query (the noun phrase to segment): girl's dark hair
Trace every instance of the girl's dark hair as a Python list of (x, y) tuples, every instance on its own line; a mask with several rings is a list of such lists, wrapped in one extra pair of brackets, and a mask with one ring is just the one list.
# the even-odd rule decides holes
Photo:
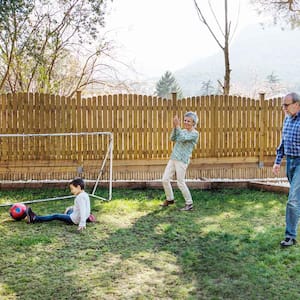
[(70, 185), (76, 186), (74, 187), (80, 186), (83, 191), (84, 187), (84, 181), (80, 178), (76, 178), (70, 182)]

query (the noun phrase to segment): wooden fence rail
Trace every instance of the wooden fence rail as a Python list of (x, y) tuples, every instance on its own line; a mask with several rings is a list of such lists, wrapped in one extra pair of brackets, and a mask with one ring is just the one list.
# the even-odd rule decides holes
[[(200, 134), (199, 142), (193, 154), (189, 177), (193, 178), (206, 177), (265, 177), (271, 175), (265, 168), (270, 166), (274, 158), (276, 148), (280, 141), (283, 116), (280, 99), (265, 100), (262, 94), (259, 100), (233, 96), (201, 96), (177, 99), (174, 93), (172, 99), (163, 99), (158, 97), (129, 94), (107, 95), (88, 98), (82, 98), (79, 91), (74, 99), (55, 95), (22, 93), (16, 94), (0, 94), (0, 133), (58, 133), (111, 131), (114, 135), (114, 179), (142, 179), (154, 179), (160, 176), (165, 163), (168, 159), (172, 150), (172, 144), (169, 138), (172, 127), (172, 118), (176, 113), (182, 120), (185, 111), (195, 111), (199, 117), (199, 124), (197, 128)], [(41, 159), (32, 155), (33, 149), (18, 144), (18, 151), (12, 153), (3, 146), (0, 150), (0, 174), (7, 174), (14, 171), (13, 164), (19, 165), (23, 160), (32, 163)], [(71, 145), (76, 141), (61, 141), (63, 146), (54, 146), (45, 139), (45, 144), (41, 145), (39, 140), (39, 152), (42, 158), (49, 158), (49, 148), (55, 152), (51, 154), (51, 161), (60, 164), (69, 157), (74, 162)], [(90, 151), (87, 160), (91, 162), (104, 154), (99, 150)], [(252, 174), (246, 171), (241, 175), (237, 167), (247, 170), (251, 164)], [(64, 148), (64, 157), (60, 154), (59, 148)], [(90, 149), (98, 149), (95, 145)]]

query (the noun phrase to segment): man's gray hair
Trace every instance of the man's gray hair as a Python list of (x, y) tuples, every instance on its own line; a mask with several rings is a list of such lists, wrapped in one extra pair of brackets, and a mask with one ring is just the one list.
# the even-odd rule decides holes
[(187, 112), (184, 114), (184, 117), (188, 117), (192, 118), (193, 122), (194, 122), (193, 126), (195, 127), (197, 125), (198, 121), (198, 117), (196, 113), (191, 111)]
[(299, 94), (298, 94), (294, 92), (288, 94), (284, 97), (291, 97), (293, 102), (300, 102), (300, 98)]

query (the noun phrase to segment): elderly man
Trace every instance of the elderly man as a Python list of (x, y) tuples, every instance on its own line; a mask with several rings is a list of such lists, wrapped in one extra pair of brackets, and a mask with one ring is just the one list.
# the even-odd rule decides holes
[(283, 156), (286, 156), (286, 172), (290, 185), (289, 195), (286, 207), (286, 220), (285, 239), (279, 243), (283, 247), (291, 246), (296, 244), (296, 240), (298, 224), (300, 213), (300, 96), (295, 93), (289, 93), (283, 98), (282, 107), (286, 115), (283, 124), (281, 143), (277, 149), (277, 153), (274, 165), (273, 166), (273, 174), (278, 175), (280, 170), (280, 166)]

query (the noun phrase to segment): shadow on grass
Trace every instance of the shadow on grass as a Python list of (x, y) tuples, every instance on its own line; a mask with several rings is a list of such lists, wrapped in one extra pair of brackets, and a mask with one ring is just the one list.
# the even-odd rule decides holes
[[(298, 286), (300, 282), (298, 274), (300, 267), (300, 256), (297, 246), (283, 251), (277, 246), (283, 231), (285, 196), (263, 192), (235, 191), (218, 191), (214, 192), (192, 191), (195, 202), (195, 209), (191, 212), (180, 212), (176, 209), (183, 204), (182, 200), (177, 202), (178, 207), (158, 208), (161, 192), (151, 191), (137, 191), (134, 200), (130, 191), (120, 191), (120, 198), (127, 197), (122, 203), (117, 200), (94, 205), (98, 219), (98, 223), (91, 225), (83, 235), (76, 235), (74, 227), (54, 222), (29, 227), (29, 231), (21, 222), (13, 224), (8, 222), (5, 227), (7, 231), (16, 231), (16, 236), (10, 234), (1, 240), (2, 257), (14, 253), (15, 257), (6, 258), (0, 271), (2, 290), (6, 289), (8, 295), (16, 294), (16, 299), (57, 299), (86, 299), (284, 299), (299, 299)], [(129, 215), (126, 205), (137, 214)], [(115, 219), (117, 223), (111, 222), (104, 217)], [(14, 275), (10, 270), (16, 270)], [(130, 208), (132, 201), (135, 205)], [(8, 249), (7, 244), (13, 248)]]
[[(297, 286), (290, 282), (290, 277), (296, 277), (296, 272), (290, 272), (289, 266), (295, 266), (295, 257), (300, 258), (296, 248), (290, 249), (284, 252), (278, 247), (279, 240), (282, 234), (282, 222), (284, 218), (282, 214), (283, 203), (279, 201), (276, 195), (271, 196), (269, 200), (264, 199), (265, 193), (253, 193), (252, 200), (249, 194), (238, 191), (227, 194), (219, 192), (205, 194), (207, 198), (195, 199), (195, 210), (191, 212), (178, 212), (174, 206), (166, 209), (158, 209), (140, 218), (129, 228), (118, 229), (106, 239), (101, 241), (97, 246), (101, 253), (119, 257), (116, 261), (117, 267), (113, 264), (108, 264), (116, 270), (121, 269), (124, 261), (134, 259), (146, 265), (146, 270), (154, 270), (153, 274), (161, 279), (161, 283), (154, 280), (155, 288), (164, 290), (164, 294), (157, 294), (153, 296), (174, 299), (226, 299), (279, 299), (283, 296), (292, 298), (300, 295)], [(175, 259), (171, 262), (178, 267), (171, 268), (171, 272), (177, 279), (171, 280), (174, 276), (169, 276), (168, 269), (158, 264), (165, 262), (170, 263), (168, 254)], [(141, 289), (130, 295), (135, 299), (142, 295), (147, 295), (147, 289)], [(120, 285), (112, 283), (112, 287), (119, 289)], [(295, 269), (299, 269), (300, 265), (297, 261)], [(132, 278), (138, 281), (136, 272)], [(139, 208), (143, 210), (143, 202)], [(150, 282), (141, 280), (143, 284)], [(103, 272), (103, 279), (107, 276)], [(129, 274), (134, 271), (128, 270)], [(289, 291), (285, 290), (288, 285)]]

